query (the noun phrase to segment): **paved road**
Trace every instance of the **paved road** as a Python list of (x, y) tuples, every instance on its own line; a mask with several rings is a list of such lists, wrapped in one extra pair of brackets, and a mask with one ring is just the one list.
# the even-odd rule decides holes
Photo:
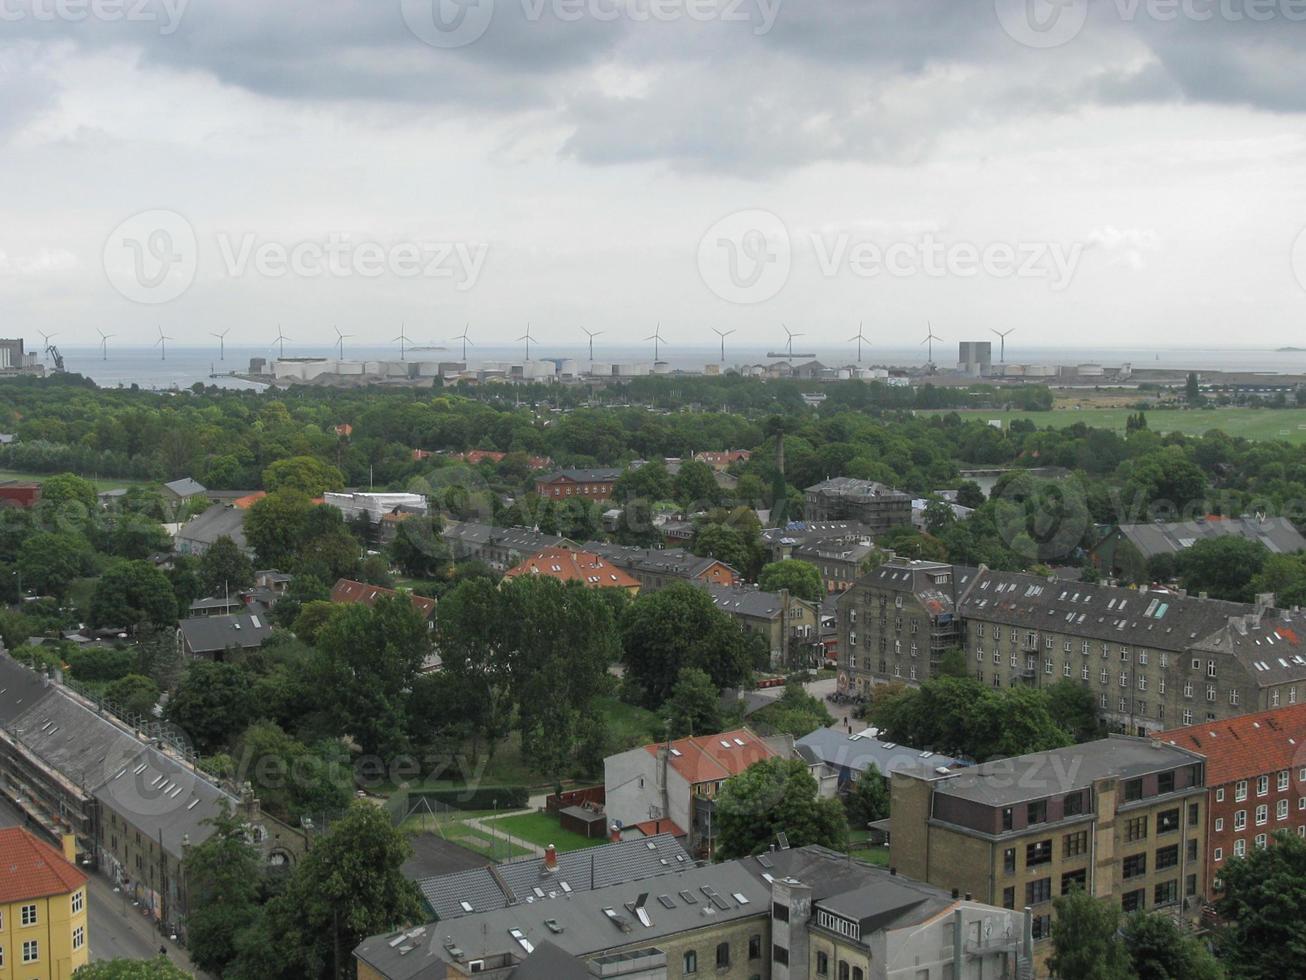
[[(160, 946), (166, 946), (170, 961), (184, 969), (193, 970), (183, 949), (160, 936), (148, 918), (129, 902), (124, 902), (122, 898), (103, 877), (93, 873), (88, 875), (88, 924), (91, 958), (97, 960), (118, 958), (149, 959), (157, 956)], [(0, 827), (21, 826), (25, 822), (22, 814), (4, 797), (0, 795)]]

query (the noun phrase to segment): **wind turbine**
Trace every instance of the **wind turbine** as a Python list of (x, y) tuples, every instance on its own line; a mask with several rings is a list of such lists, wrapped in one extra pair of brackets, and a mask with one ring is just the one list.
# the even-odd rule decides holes
[(922, 344), (928, 344), (928, 364), (932, 367), (934, 363), (932, 353), (932, 345), (934, 341), (943, 339), (932, 333), (932, 324), (927, 320), (927, 337), (922, 342)]
[(592, 366), (594, 360), (593, 349), (593, 342), (595, 337), (602, 335), (605, 331), (591, 331), (583, 326), (580, 328), (588, 337), (589, 358)]
[(461, 358), (464, 363), (466, 362), (466, 349), (468, 344), (475, 346), (474, 342), (470, 341), (468, 334), (470, 325), (467, 323), (462, 334), (450, 339), (462, 342), (462, 348)]
[(655, 328), (655, 333), (644, 340), (653, 340), (655, 345), (655, 363), (658, 362), (660, 355), (660, 343), (665, 341), (660, 336), (660, 320)]
[(525, 340), (525, 360), (530, 361), (530, 342), (534, 339), (531, 334), (531, 324), (528, 322), (525, 334), (517, 339), (520, 341)]
[(397, 337), (392, 339), (392, 342), (399, 342), (401, 349), (401, 360), (405, 359), (406, 344), (409, 343), (405, 333), (405, 324), (401, 321), (401, 329), (400, 333)]
[(994, 328), (990, 328), (993, 333), (1000, 337), (1000, 363), (1005, 363), (1005, 339), (1010, 333), (1014, 332), (1014, 328), (1010, 328), (1005, 331), (1000, 331)]
[(279, 358), (284, 360), (284, 344), (286, 340), (293, 339), (284, 335), (280, 324), (277, 325), (277, 336), (273, 343), (279, 347)]
[(352, 337), (352, 335), (343, 334), (338, 327), (333, 325), (333, 328), (337, 334), (337, 343), (339, 360), (343, 360), (343, 340)]
[(46, 333), (42, 331), (38, 331), (41, 335), (43, 339), (43, 351), (47, 357), (50, 346), (50, 342), (51, 338), (58, 336), (57, 332), (53, 333)]
[(862, 358), (862, 347), (863, 343), (870, 345), (869, 339), (864, 337), (863, 324), (859, 321), (859, 329), (857, 335), (849, 339), (848, 342), (856, 341), (858, 346), (857, 362), (861, 364)]
[(721, 363), (725, 363), (725, 357), (724, 338), (737, 331), (733, 329), (726, 331), (722, 331), (713, 327), (713, 332), (719, 336), (720, 340), (720, 359)]
[(211, 336), (219, 339), (220, 345), (220, 361), (225, 359), (225, 336), (230, 332), (230, 327), (226, 330), (221, 332), (211, 332)]
[(97, 332), (100, 334), (102, 351), (102, 360), (107, 361), (107, 339), (108, 339), (116, 335), (106, 334), (97, 327)]
[(159, 347), (161, 351), (161, 360), (166, 360), (166, 341), (174, 339), (163, 333), (161, 326), (156, 325), (159, 335), (158, 339), (154, 345)]
[(787, 354), (789, 359), (793, 359), (792, 345), (793, 347), (793, 340), (797, 337), (805, 336), (804, 334), (792, 332), (784, 323), (782, 327), (785, 331), (787, 335)]

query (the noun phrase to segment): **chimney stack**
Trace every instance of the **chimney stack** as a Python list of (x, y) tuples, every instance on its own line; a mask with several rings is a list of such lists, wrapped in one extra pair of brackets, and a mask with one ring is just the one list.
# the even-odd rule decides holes
[(550, 843), (545, 847), (544, 862), (543, 870), (548, 873), (553, 873), (557, 871), (557, 852), (554, 844)]
[(613, 843), (619, 843), (621, 840), (621, 836), (620, 827), (614, 823), (610, 827), (610, 841)]

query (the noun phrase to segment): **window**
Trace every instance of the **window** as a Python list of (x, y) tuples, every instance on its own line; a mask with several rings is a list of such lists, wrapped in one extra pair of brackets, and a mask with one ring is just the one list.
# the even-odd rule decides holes
[(38, 921), (37, 907), (34, 903), (30, 905), (25, 905), (21, 907), (20, 915), (21, 925), (25, 927), (28, 926), (36, 925)]
[[(750, 936), (748, 946), (748, 958), (751, 960), (759, 959), (761, 955), (761, 944), (762, 938), (760, 934), (754, 934)], [(826, 972), (824, 969), (817, 972)]]
[(682, 972), (686, 975), (691, 975), (697, 973), (697, 963), (696, 950), (686, 950), (683, 955)]
[(1009, 807), (1003, 809), (1002, 814), (1002, 830), (1007, 831), (1013, 829), (1013, 809)]
[(1241, 780), (1237, 782), (1235, 789), (1235, 801), (1240, 802), (1246, 799), (1248, 790), (1248, 784), (1246, 780)]
[(1206, 700), (1209, 702), (1215, 702), (1217, 698), (1217, 693), (1215, 685), (1207, 685), (1206, 690)]
[(1047, 821), (1047, 801), (1037, 801), (1027, 804), (1027, 824), (1031, 825)]
[(731, 962), (730, 949), (730, 944), (727, 942), (722, 942), (717, 945), (715, 958), (717, 969), (724, 969), (729, 967)]
[(1016, 853), (1014, 848), (1005, 848), (1003, 857), (1004, 873), (1009, 874), (1013, 874), (1016, 869)]
[(1143, 797), (1143, 784), (1141, 779), (1136, 778), (1126, 782), (1124, 797), (1126, 802), (1138, 801)]
[(1288, 799), (1280, 799), (1276, 805), (1276, 820), (1284, 820), (1288, 818), (1289, 810)]
[(1160, 848), (1156, 852), (1155, 870), (1160, 870), (1176, 866), (1179, 860), (1179, 849), (1178, 844)]
[(1027, 883), (1026, 888), (1026, 905), (1032, 905), (1050, 901), (1052, 896), (1051, 878), (1043, 878)]
[(1160, 906), (1171, 905), (1178, 901), (1178, 880), (1170, 880), (1170, 881), (1159, 883), (1154, 887), (1154, 906)]
[(84, 907), (84, 899), (85, 893), (81, 891), (77, 891), (71, 898), (71, 909), (73, 914), (80, 913)]
[(1087, 853), (1088, 831), (1082, 831), (1065, 835), (1063, 839), (1063, 857), (1069, 858)]
[(1188, 807), (1188, 826), (1193, 827), (1198, 826), (1199, 822), (1200, 808), (1198, 803), (1190, 803)]
[(1264, 849), (1267, 844), (1267, 835), (1263, 833), (1257, 835), (1255, 839), (1255, 846), (1259, 849)]
[(829, 968), (829, 961), (828, 954), (822, 951), (818, 951), (816, 958), (816, 973), (820, 976), (828, 976)]
[(780, 921), (789, 922), (789, 910), (787, 905), (777, 903), (773, 903), (772, 914), (774, 919)]
[(1003, 907), (1009, 909), (1014, 909), (1015, 905), (1015, 890), (1014, 886), (1006, 886), (1003, 892)]
[(1286, 770), (1282, 770), (1277, 775), (1277, 791), (1286, 791), (1289, 787), (1289, 772)]
[(773, 944), (773, 961), (782, 965), (788, 965), (788, 952), (787, 948), (778, 944)]
[(1159, 813), (1157, 819), (1157, 831), (1158, 835), (1175, 831), (1179, 828), (1180, 820), (1180, 811), (1176, 809), (1166, 811)]
[(1122, 896), (1121, 905), (1123, 911), (1129, 913), (1141, 910), (1144, 906), (1144, 891), (1140, 889), (1135, 891), (1127, 892)]
[(1080, 869), (1076, 871), (1064, 873), (1061, 878), (1061, 895), (1069, 894), (1073, 890), (1077, 888), (1083, 891), (1086, 887), (1086, 879), (1087, 869)]
[(1245, 829), (1247, 821), (1246, 810), (1237, 810), (1234, 815), (1234, 824), (1233, 828), (1235, 832)]
[(1235, 857), (1241, 857), (1245, 856), (1245, 841), (1242, 839), (1236, 839), (1234, 843), (1233, 852)]
[(1063, 816), (1069, 816), (1078, 815), (1083, 813), (1084, 801), (1084, 794), (1081, 792), (1068, 794), (1063, 801)]
[(1126, 841), (1135, 841), (1147, 839), (1148, 834), (1148, 817), (1145, 815), (1131, 818), (1126, 821)]
[(1182, 723), (1185, 727), (1191, 725), (1193, 721), (1193, 713), (1191, 709), (1185, 709), (1182, 713)]
[(1221, 787), (1216, 790), (1215, 794), (1215, 798), (1216, 802), (1220, 803), (1224, 802), (1225, 796), (1225, 791), (1223, 787)]
[(1052, 840), (1048, 839), (1027, 845), (1026, 849), (1025, 864), (1027, 868), (1036, 866), (1052, 861)]
[(1267, 794), (1269, 789), (1269, 779), (1268, 775), (1260, 775), (1257, 780), (1257, 796), (1263, 796)]
[(1184, 698), (1193, 698), (1193, 685), (1191, 681), (1185, 681), (1183, 692)]
[(85, 942), (85, 927), (79, 926), (73, 930), (72, 939), (72, 948), (75, 950), (81, 949)]
[(1158, 794), (1165, 794), (1173, 792), (1175, 787), (1175, 771), (1161, 772), (1158, 776), (1157, 790)]
[(1032, 917), (1032, 938), (1037, 941), (1049, 938), (1051, 934), (1050, 928), (1051, 922), (1051, 917), (1048, 913), (1041, 915), (1037, 915)]
[(1255, 818), (1257, 826), (1262, 826), (1268, 822), (1268, 805), (1265, 804), (1257, 805)]
[(1124, 879), (1129, 879), (1146, 874), (1147, 864), (1147, 857), (1146, 852), (1129, 856), (1124, 859), (1122, 869)]
[(39, 942), (36, 940), (28, 940), (23, 942), (22, 951), (22, 963), (28, 963), (38, 962), (39, 958)]
[(1188, 861), (1196, 861), (1198, 857), (1198, 841), (1195, 839), (1190, 839), (1187, 843), (1186, 848), (1187, 854), (1186, 856)]
[(849, 964), (845, 961), (840, 960), (838, 966), (838, 980), (849, 980)]

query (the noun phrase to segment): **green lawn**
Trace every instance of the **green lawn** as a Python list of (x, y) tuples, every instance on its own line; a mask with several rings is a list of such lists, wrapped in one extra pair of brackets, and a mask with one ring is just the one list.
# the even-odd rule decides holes
[(659, 716), (653, 711), (625, 703), (614, 697), (596, 699), (595, 707), (607, 722), (616, 745), (623, 749), (646, 743), (661, 736), (663, 725)]
[(602, 837), (591, 839), (562, 829), (557, 819), (544, 813), (531, 813), (499, 818), (492, 825), (515, 837), (528, 841), (541, 847), (551, 843), (555, 845), (558, 851), (571, 851), (606, 843), (606, 838)]
[[(1194, 410), (1161, 410), (1145, 411), (1149, 429), (1161, 433), (1174, 431), (1189, 435), (1200, 435), (1212, 429), (1219, 429), (1230, 435), (1256, 441), (1281, 439), (1296, 444), (1306, 444), (1306, 409), (1299, 408), (1282, 410), (1232, 407)], [(1040, 427), (1067, 427), (1081, 422), (1091, 427), (1109, 429), (1123, 434), (1127, 417), (1135, 410), (1123, 408), (1086, 408), (1081, 410), (1061, 409), (1045, 412), (1000, 411), (994, 410), (962, 410), (957, 413), (965, 419), (1002, 420), (1004, 428), (1014, 419), (1030, 420)], [(921, 414), (946, 414), (942, 411), (931, 411)]]

